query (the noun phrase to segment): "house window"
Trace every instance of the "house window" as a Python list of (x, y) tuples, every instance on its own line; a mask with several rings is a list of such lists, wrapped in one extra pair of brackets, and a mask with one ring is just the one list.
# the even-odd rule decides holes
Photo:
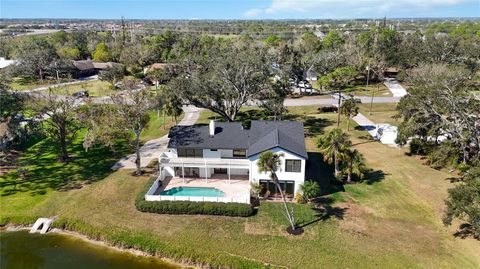
[[(267, 197), (273, 197), (280, 198), (281, 196), (279, 191), (276, 185), (273, 181), (269, 180), (260, 180), (260, 184), (261, 188), (260, 195), (266, 198)], [(284, 192), (285, 196), (290, 199), (293, 199), (294, 195), (295, 182), (293, 181), (279, 181), (279, 184), (281, 188)]]
[(202, 158), (203, 156), (203, 150), (201, 149), (191, 149), (179, 148), (177, 151), (178, 157), (182, 157), (197, 158)]
[(285, 162), (285, 171), (288, 172), (301, 172), (301, 160), (288, 160), (288, 158)]
[(246, 150), (244, 149), (234, 149), (233, 152), (233, 157), (246, 157)]
[(219, 150), (216, 149), (211, 149), (209, 150), (215, 152)]

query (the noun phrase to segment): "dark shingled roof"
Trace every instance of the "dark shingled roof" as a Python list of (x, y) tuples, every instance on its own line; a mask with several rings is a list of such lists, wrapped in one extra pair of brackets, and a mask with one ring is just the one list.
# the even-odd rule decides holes
[(114, 62), (104, 62), (106, 63), (100, 62), (95, 62), (91, 60), (76, 60), (78, 61), (73, 61), (73, 65), (79, 70), (83, 71), (88, 70), (100, 69), (101, 70), (118, 66), (119, 67), (123, 66), (122, 64)]
[(82, 71), (87, 70), (91, 70), (95, 68), (93, 64), (93, 61), (89, 60), (79, 60), (77, 61), (73, 61), (73, 64), (77, 69)]
[(241, 123), (233, 122), (215, 122), (215, 136), (209, 137), (209, 125), (176, 126), (170, 129), (169, 137), (170, 139), (168, 148), (194, 148), (217, 149), (247, 149), (247, 155), (251, 156), (276, 147), (279, 147), (305, 158), (307, 158), (304, 139), (304, 128), (302, 122), (286, 121), (251, 121), (251, 129), (243, 129)]

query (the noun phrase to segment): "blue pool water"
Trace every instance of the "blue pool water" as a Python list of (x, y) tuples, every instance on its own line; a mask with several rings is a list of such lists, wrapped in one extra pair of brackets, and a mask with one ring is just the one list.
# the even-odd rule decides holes
[(161, 192), (160, 195), (175, 196), (194, 196), (215, 197), (224, 197), (225, 193), (222, 191), (215, 188), (207, 187), (178, 187), (167, 190)]

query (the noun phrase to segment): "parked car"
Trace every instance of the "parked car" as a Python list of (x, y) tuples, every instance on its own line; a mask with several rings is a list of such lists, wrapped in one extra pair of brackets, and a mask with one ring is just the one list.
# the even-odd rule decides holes
[(87, 90), (81, 90), (83, 91), (78, 91), (72, 94), (72, 96), (76, 98), (80, 98), (89, 97), (89, 94)]

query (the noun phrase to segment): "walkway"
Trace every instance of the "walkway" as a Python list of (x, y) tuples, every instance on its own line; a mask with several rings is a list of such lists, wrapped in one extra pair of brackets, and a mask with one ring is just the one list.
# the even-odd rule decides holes
[[(159, 157), (161, 153), (165, 151), (167, 148), (169, 140), (168, 135), (165, 135), (159, 138), (147, 141), (140, 149), (141, 162), (141, 166), (144, 167), (152, 160)], [(191, 106), (184, 106), (183, 109), (185, 114), (183, 118), (178, 125), (194, 125), (198, 118), (199, 118), (201, 109)], [(111, 169), (136, 169), (135, 160), (135, 154), (131, 154), (123, 158), (116, 163)]]

